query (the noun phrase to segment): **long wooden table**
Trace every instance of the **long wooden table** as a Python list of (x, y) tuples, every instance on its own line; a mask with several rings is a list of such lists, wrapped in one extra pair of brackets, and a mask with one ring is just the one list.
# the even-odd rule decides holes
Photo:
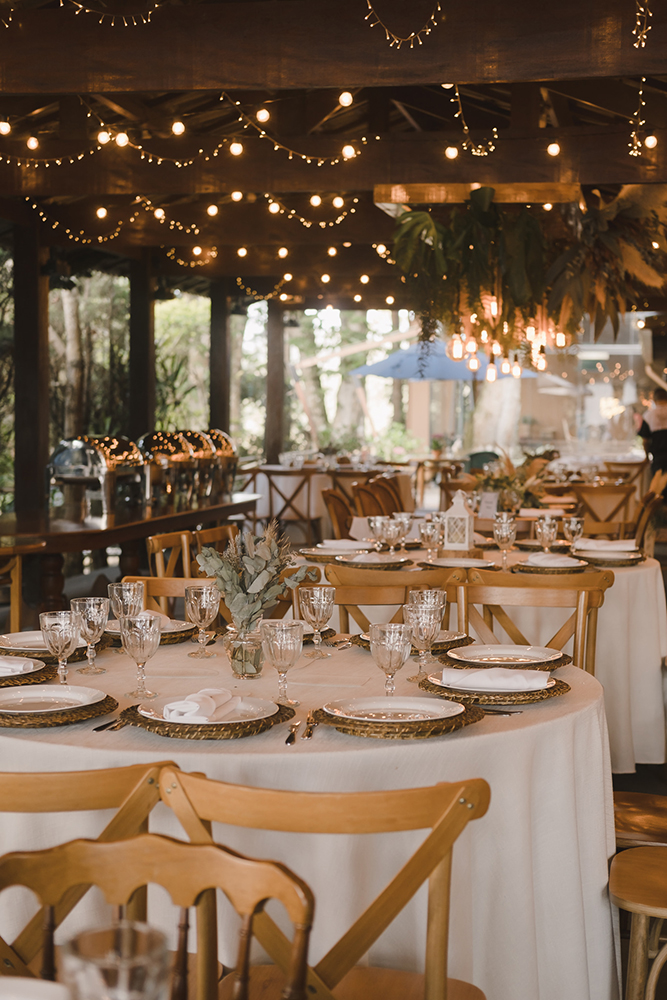
[(234, 493), (229, 501), (183, 510), (168, 510), (155, 515), (122, 519), (113, 514), (104, 517), (88, 518), (81, 522), (53, 519), (41, 514), (5, 514), (0, 517), (0, 536), (14, 536), (15, 543), (19, 543), (22, 535), (41, 540), (44, 544), (40, 550), (41, 566), (41, 610), (60, 610), (63, 606), (63, 553), (100, 549), (119, 544), (122, 550), (120, 565), (124, 575), (136, 575), (140, 567), (141, 542), (151, 535), (194, 528), (198, 525), (227, 520), (231, 515), (251, 513), (261, 495), (252, 493)]

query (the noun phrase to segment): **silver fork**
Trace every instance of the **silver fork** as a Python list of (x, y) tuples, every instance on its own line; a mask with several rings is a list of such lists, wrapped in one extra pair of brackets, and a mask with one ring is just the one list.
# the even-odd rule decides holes
[(350, 639), (324, 639), (322, 644), (339, 650), (351, 647), (352, 643)]

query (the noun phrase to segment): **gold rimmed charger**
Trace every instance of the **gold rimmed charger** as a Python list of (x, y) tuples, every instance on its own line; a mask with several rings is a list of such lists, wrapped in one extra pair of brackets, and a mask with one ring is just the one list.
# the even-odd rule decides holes
[(503, 660), (493, 661), (468, 662), (449, 657), (446, 653), (438, 656), (438, 660), (444, 665), (460, 669), (488, 669), (500, 667), (508, 669), (523, 669), (551, 671), (572, 663), (572, 657), (568, 654), (562, 653), (558, 659), (547, 661), (519, 661), (515, 662)]
[(90, 704), (49, 712), (17, 713), (19, 712), (5, 713), (0, 710), (0, 728), (51, 728), (85, 721), (112, 713), (118, 708), (118, 702), (108, 694), (104, 699)]
[(593, 555), (587, 556), (580, 554), (580, 557), (586, 561), (586, 563), (600, 569), (607, 568), (621, 568), (640, 565), (646, 561), (646, 557), (643, 553), (641, 558), (624, 558), (620, 557), (616, 559), (601, 558)]
[(463, 713), (445, 718), (400, 722), (383, 722), (344, 718), (331, 715), (323, 709), (314, 710), (313, 717), (317, 723), (330, 726), (347, 735), (369, 738), (410, 740), (431, 738), (448, 734), (469, 725), (482, 721), (484, 714), (482, 710), (471, 704), (467, 704)]
[(291, 720), (295, 714), (294, 709), (278, 704), (278, 711), (272, 715), (259, 719), (251, 719), (233, 722), (208, 723), (202, 724), (169, 722), (165, 720), (148, 718), (140, 713), (138, 704), (123, 710), (114, 729), (122, 728), (122, 725), (132, 725), (168, 738), (196, 740), (223, 740), (243, 738), (260, 734), (279, 724)]
[[(161, 632), (160, 645), (167, 645), (184, 643), (191, 639), (197, 629), (197, 625), (190, 623), (185, 623), (183, 627), (176, 630), (165, 632)], [(116, 648), (122, 647), (122, 641), (119, 632), (105, 632), (104, 638), (109, 640), (109, 644)]]
[(587, 567), (586, 562), (582, 565), (566, 566), (533, 566), (526, 563), (518, 563), (511, 567), (511, 572), (516, 573), (542, 575), (564, 575), (583, 572)]
[(434, 683), (427, 678), (419, 682), (420, 689), (436, 695), (447, 700), (456, 701), (467, 706), (482, 705), (516, 705), (536, 703), (564, 695), (571, 690), (570, 686), (564, 681), (557, 679), (552, 687), (531, 691), (510, 692), (506, 691), (490, 692), (479, 692), (472, 690), (465, 690), (450, 688), (443, 685)]
[[(18, 657), (24, 659), (32, 659), (41, 661), (46, 665), (53, 665), (57, 666), (58, 660), (46, 650), (4, 646), (0, 646), (0, 655)], [(81, 662), (87, 659), (87, 648), (85, 644), (77, 647), (68, 658), (68, 664)], [(112, 645), (111, 637), (103, 635), (94, 648), (98, 654)]]
[[(458, 638), (439, 642), (435, 641), (431, 648), (431, 653), (443, 653), (449, 650), (473, 644), (475, 639), (460, 633)], [(366, 638), (362, 634), (350, 635), (350, 642), (370, 652), (370, 639)], [(413, 645), (413, 652), (417, 654), (418, 650)]]

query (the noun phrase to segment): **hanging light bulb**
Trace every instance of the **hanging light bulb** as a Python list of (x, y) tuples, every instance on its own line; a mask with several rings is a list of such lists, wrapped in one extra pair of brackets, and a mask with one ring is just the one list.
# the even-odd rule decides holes
[(96, 215), (98, 219), (102, 219), (106, 218), (107, 214), (107, 209), (104, 207), (99, 207), (96, 211)]
[(390, 295), (386, 297), (385, 301), (387, 305), (393, 305), (395, 301), (394, 296)]
[(261, 123), (266, 123), (270, 118), (270, 112), (265, 108), (260, 108), (256, 113), (256, 119)]
[(521, 377), (522, 372), (522, 368), (520, 364), (517, 359), (511, 368), (511, 373), (513, 378), (517, 379)]
[(337, 251), (336, 247), (332, 246), (330, 246), (327, 251), (327, 254), (331, 257), (333, 257), (337, 255)]
[(536, 330), (534, 326), (528, 325), (525, 330), (526, 339), (532, 344), (535, 340), (536, 334)]
[(268, 211), (272, 214), (278, 214), (280, 211), (280, 203), (273, 201), (268, 204)]
[(385, 245), (381, 243), (375, 247), (377, 253), (381, 256), (386, 253), (387, 249), (386, 245)]
[(566, 337), (565, 333), (561, 331), (557, 331), (555, 335), (555, 344), (557, 348), (565, 348), (566, 344)]
[(332, 203), (335, 208), (340, 209), (344, 208), (344, 199), (340, 196), (335, 196)]
[(248, 252), (247, 248), (243, 247), (241, 247), (237, 249), (237, 255), (242, 258), (246, 257)]
[(547, 152), (551, 157), (556, 157), (560, 154), (561, 150), (560, 144), (557, 142), (551, 142), (547, 147)]
[(553, 204), (548, 202), (543, 204), (543, 210), (549, 212), (553, 209)]
[(510, 373), (511, 369), (511, 365), (509, 359), (504, 356), (501, 365), (501, 372), (506, 375)]
[(445, 150), (445, 157), (450, 160), (454, 160), (458, 157), (459, 153), (458, 147), (454, 146), (447, 146)]
[(478, 347), (476, 339), (474, 337), (470, 337), (466, 340), (465, 347), (467, 353), (474, 354), (477, 352)]
[(278, 255), (280, 259), (287, 257), (289, 252), (287, 247), (280, 247), (278, 251)]
[(544, 371), (547, 367), (547, 363), (546, 358), (541, 354), (535, 364), (536, 368), (540, 371)]
[(216, 217), (219, 211), (218, 206), (214, 204), (210, 204), (206, 209), (207, 213), (210, 217)]
[(11, 125), (5, 118), (0, 121), (0, 135), (5, 136), (11, 134)]
[(177, 120), (172, 123), (171, 129), (173, 134), (178, 136), (182, 135), (185, 131), (185, 126), (183, 122), (179, 120)]
[(289, 295), (285, 293), (281, 293), (279, 297), (281, 301), (287, 301), (287, 300), (289, 297)]
[(489, 335), (487, 330), (483, 328), (480, 334), (480, 340), (483, 344), (487, 343), (489, 339)]
[(450, 359), (456, 361), (462, 360), (464, 356), (464, 345), (460, 335), (455, 333), (450, 339), (446, 347), (446, 352)]
[(354, 298), (353, 296), (355, 302), (357, 302), (357, 303), (362, 301), (362, 296), (359, 294), (355, 294)]
[(237, 141), (230, 143), (229, 150), (232, 156), (239, 156), (243, 153), (244, 149), (243, 144)]
[(194, 256), (200, 256), (202, 253), (202, 248), (199, 246), (195, 246), (192, 248), (192, 252)]
[(487, 382), (495, 382), (497, 379), (498, 372), (495, 364), (492, 360), (488, 365), (486, 371), (485, 377)]
[(368, 284), (370, 279), (368, 275), (364, 274), (362, 274), (359, 279), (362, 284)]
[(331, 279), (329, 274), (326, 273), (321, 275), (321, 280), (324, 284), (329, 283)]
[(286, 272), (283, 276), (283, 280), (286, 282), (290, 282), (293, 278), (292, 274), (288, 272)]
[(119, 132), (115, 138), (116, 144), (120, 147), (124, 147), (128, 145), (129, 141), (129, 136), (124, 132)]
[(339, 96), (338, 100), (340, 105), (343, 107), (348, 107), (352, 105), (353, 101), (353, 95), (347, 91), (343, 91)]
[(36, 150), (39, 146), (39, 142), (38, 138), (34, 136), (30, 136), (27, 141), (27, 145), (30, 150)]
[(497, 356), (502, 353), (502, 349), (500, 344), (496, 341), (493, 341), (491, 349), (493, 355)]
[(239, 191), (232, 191), (230, 196), (233, 202), (240, 202), (243, 198), (243, 192)]
[(357, 152), (354, 146), (350, 144), (343, 145), (343, 147), (341, 152), (344, 159), (351, 159), (356, 157)]
[(478, 371), (481, 365), (480, 361), (476, 354), (472, 354), (468, 359), (466, 363), (467, 368), (471, 371), (474, 372)]
[(313, 207), (319, 207), (322, 202), (321, 196), (317, 194), (313, 194), (310, 198), (310, 205)]
[(494, 318), (498, 316), (498, 301), (495, 296), (490, 298), (489, 307), (490, 314)]
[(638, 329), (644, 329), (646, 325), (645, 321), (643, 319), (639, 319), (636, 324)]
[(656, 147), (658, 142), (657, 138), (654, 134), (646, 135), (644, 142), (645, 148), (652, 149)]
[(105, 130), (101, 130), (97, 135), (97, 142), (102, 145), (106, 144), (110, 141), (111, 137), (110, 133)]

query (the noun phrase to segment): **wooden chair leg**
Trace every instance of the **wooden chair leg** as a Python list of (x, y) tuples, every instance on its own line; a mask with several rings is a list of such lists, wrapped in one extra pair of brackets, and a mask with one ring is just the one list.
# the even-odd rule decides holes
[(633, 912), (631, 919), (631, 927), (626, 984), (626, 993), (625, 1000), (643, 1000), (645, 994), (648, 966), (648, 951), (650, 916)]
[(654, 918), (654, 920), (650, 930), (648, 950), (648, 956), (651, 960), (655, 958), (660, 949), (660, 937), (663, 925), (663, 920), (660, 918)]

